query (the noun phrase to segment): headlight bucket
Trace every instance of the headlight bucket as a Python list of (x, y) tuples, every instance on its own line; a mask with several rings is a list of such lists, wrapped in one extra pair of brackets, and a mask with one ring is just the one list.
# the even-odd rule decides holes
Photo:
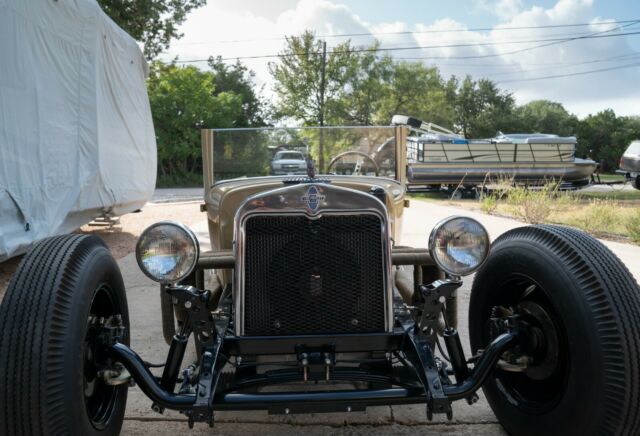
[(136, 245), (136, 258), (139, 266), (143, 273), (153, 280), (164, 284), (175, 283), (180, 281), (187, 277), (196, 267), (200, 252), (198, 241), (194, 232), (187, 227), (179, 223), (170, 221), (161, 221), (150, 226), (142, 233)]
[(453, 276), (464, 276), (475, 272), (484, 262), (489, 254), (490, 242), (488, 233), (483, 225), (474, 219), (461, 216), (451, 216), (439, 222), (433, 229), (429, 238), (429, 250), (432, 258), (441, 269)]

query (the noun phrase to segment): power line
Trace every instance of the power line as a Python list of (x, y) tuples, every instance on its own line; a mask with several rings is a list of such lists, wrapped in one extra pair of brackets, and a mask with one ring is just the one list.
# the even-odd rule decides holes
[[(610, 20), (598, 22), (589, 22), (566, 24), (527, 26), (489, 27), (482, 27), (463, 29), (429, 29), (417, 31), (374, 32), (352, 33), (348, 33), (328, 35), (316, 35), (318, 39), (327, 38), (339, 38), (350, 37), (398, 35), (430, 34), (445, 33), (496, 31), (531, 30), (537, 29), (570, 28), (590, 26), (595, 26), (630, 23), (639, 21), (639, 18), (626, 20)], [(208, 41), (204, 41), (185, 43), (175, 42), (179, 45), (195, 45), (225, 43), (255, 42), (258, 41), (279, 41), (288, 39), (284, 37), (260, 38)]]
[(580, 65), (594, 64), (599, 63), (622, 62), (627, 62), (635, 59), (634, 58), (640, 56), (640, 53), (635, 53), (631, 55), (621, 55), (600, 59), (576, 62), (560, 63), (547, 64), (543, 67), (511, 71), (502, 71), (494, 73), (490, 73), (491, 77), (512, 75), (517, 74), (524, 74), (536, 71), (543, 71), (551, 69), (550, 67), (557, 68), (565, 68), (574, 67)]
[[(385, 48), (381, 47), (377, 48), (363, 48), (348, 50), (332, 50), (328, 54), (341, 54), (371, 52), (390, 52), (421, 49), (452, 48), (494, 46), (508, 44), (526, 44), (543, 42), (544, 44), (539, 45), (516, 50), (508, 52), (483, 55), (455, 56), (438, 57), (430, 56), (423, 59), (473, 59), (495, 57), (514, 54), (543, 47), (571, 41), (636, 35), (640, 34), (640, 30), (633, 32), (625, 32), (614, 34), (593, 34), (568, 38), (560, 38), (516, 41), (502, 42), (469, 43), (463, 44), (447, 44)], [(297, 53), (293, 54), (281, 54), (261, 55), (220, 58), (221, 61), (238, 60), (279, 58), (303, 55), (305, 53)], [(208, 59), (177, 60), (176, 63), (195, 63), (208, 61)]]
[[(576, 63), (540, 62), (542, 63), (525, 63), (496, 65), (496, 62), (484, 63), (472, 63), (466, 62), (462, 63), (456, 62), (452, 63), (444, 61), (446, 62), (438, 62), (436, 65), (473, 67), (494, 67), (509, 68), (521, 66), (535, 67), (544, 66), (573, 65)], [(632, 52), (623, 54), (604, 59), (610, 59), (640, 56), (640, 52)], [(430, 59), (429, 57), (394, 57), (394, 60), (421, 60)], [(584, 61), (584, 63), (599, 62), (603, 59), (596, 59), (592, 60)]]
[[(450, 56), (434, 56), (424, 58), (426, 59), (484, 59), (516, 54), (536, 49), (578, 40), (593, 39), (630, 35), (634, 35), (639, 32), (626, 32), (615, 34), (607, 34), (607, 33), (625, 28), (636, 24), (640, 21), (636, 20), (634, 22), (620, 26), (616, 28), (598, 32), (595, 32), (584, 36), (580, 36), (548, 42), (538, 45), (515, 50), (507, 52), (489, 54), (485, 55)], [(537, 42), (545, 42), (541, 40)]]
[(497, 84), (512, 83), (518, 82), (535, 81), (552, 79), (570, 77), (604, 72), (636, 67), (636, 66), (640, 67), (640, 62), (635, 62), (635, 63), (612, 67), (585, 71), (572, 73), (553, 75), (530, 78), (517, 79), (513, 79), (498, 81)]

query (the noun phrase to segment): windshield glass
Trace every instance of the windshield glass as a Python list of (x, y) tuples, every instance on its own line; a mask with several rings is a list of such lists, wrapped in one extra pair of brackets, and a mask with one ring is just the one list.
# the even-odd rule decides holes
[(292, 160), (303, 160), (310, 159), (314, 162), (317, 174), (361, 175), (394, 178), (396, 174), (395, 143), (395, 129), (391, 127), (339, 127), (219, 129), (213, 129), (214, 165), (214, 181), (233, 178), (275, 175), (307, 175), (307, 167), (305, 162), (292, 162)]

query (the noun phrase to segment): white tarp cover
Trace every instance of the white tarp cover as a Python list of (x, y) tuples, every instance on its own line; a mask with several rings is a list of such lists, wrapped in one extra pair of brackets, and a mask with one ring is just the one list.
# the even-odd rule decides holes
[(26, 251), (31, 244), (44, 237), (70, 232), (104, 213), (119, 215), (139, 208), (152, 196), (156, 175), (156, 144), (145, 82), (147, 64), (136, 42), (103, 13), (95, 0), (0, 0), (0, 261)]

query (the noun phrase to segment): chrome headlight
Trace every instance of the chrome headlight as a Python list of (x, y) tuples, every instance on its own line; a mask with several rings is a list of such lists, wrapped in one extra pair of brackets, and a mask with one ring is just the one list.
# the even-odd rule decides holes
[(441, 221), (433, 228), (429, 240), (429, 248), (431, 256), (441, 269), (453, 276), (462, 276), (470, 274), (477, 270), (487, 258), (490, 246), (489, 236), (484, 226), (474, 219), (458, 216), (454, 216)]
[(195, 234), (187, 227), (179, 223), (164, 221), (152, 225), (143, 232), (136, 245), (136, 257), (141, 270), (152, 280), (162, 283), (176, 283), (188, 276), (195, 269), (199, 256), (199, 245)]

